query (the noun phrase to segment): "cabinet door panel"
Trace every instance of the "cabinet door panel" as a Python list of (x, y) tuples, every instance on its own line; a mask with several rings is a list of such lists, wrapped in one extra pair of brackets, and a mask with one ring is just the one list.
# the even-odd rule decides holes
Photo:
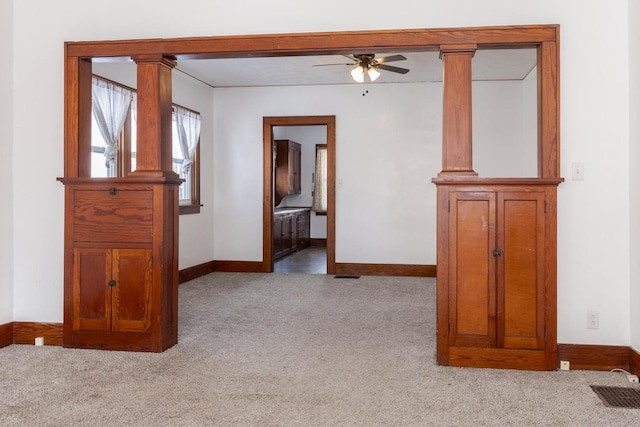
[(73, 284), (73, 330), (82, 330), (106, 331), (111, 329), (111, 291), (108, 283), (111, 278), (111, 251), (107, 249), (81, 248), (74, 248)]
[(152, 191), (139, 191), (117, 190), (112, 194), (105, 189), (103, 190), (76, 190), (74, 195), (73, 216), (73, 240), (87, 242), (152, 242)]
[(498, 205), (498, 216), (501, 220), (498, 231), (499, 246), (503, 248), (502, 256), (498, 258), (498, 346), (506, 348), (537, 349), (544, 348), (544, 221), (544, 193), (540, 192), (514, 193), (504, 192), (499, 194)]
[(451, 284), (449, 297), (450, 305), (450, 346), (495, 347), (495, 261), (492, 253), (495, 248), (495, 193), (452, 192), (450, 203), (449, 227), (451, 235), (449, 246), (450, 256), (450, 276)]
[(151, 256), (151, 250), (143, 249), (119, 249), (113, 251), (113, 275), (117, 283), (113, 290), (113, 330), (123, 332), (147, 332), (151, 324), (152, 271)]

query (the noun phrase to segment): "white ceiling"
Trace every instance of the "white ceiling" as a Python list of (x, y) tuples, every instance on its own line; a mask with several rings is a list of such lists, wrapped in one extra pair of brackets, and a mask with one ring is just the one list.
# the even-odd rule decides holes
[[(198, 60), (178, 60), (177, 69), (214, 87), (281, 86), (304, 85), (355, 84), (350, 75), (352, 66), (341, 65), (327, 66), (314, 66), (325, 64), (346, 64), (351, 62), (347, 57), (337, 55), (301, 56), (258, 58), (245, 58)], [(536, 64), (536, 48), (518, 49), (477, 50), (472, 62), (473, 80), (520, 80), (526, 77)], [(391, 65), (411, 69), (405, 75), (382, 70), (381, 75), (373, 84), (386, 83), (406, 83), (442, 81), (442, 62), (439, 58), (438, 52), (401, 52), (408, 60), (388, 63)], [(390, 56), (397, 53), (385, 53), (376, 57)]]

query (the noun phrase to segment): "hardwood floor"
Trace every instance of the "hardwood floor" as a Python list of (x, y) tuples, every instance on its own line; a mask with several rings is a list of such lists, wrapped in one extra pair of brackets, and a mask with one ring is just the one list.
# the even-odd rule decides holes
[(284, 257), (275, 261), (274, 266), (274, 273), (292, 273), (315, 274), (326, 274), (327, 270), (327, 262), (326, 247), (318, 246), (311, 246), (311, 247)]

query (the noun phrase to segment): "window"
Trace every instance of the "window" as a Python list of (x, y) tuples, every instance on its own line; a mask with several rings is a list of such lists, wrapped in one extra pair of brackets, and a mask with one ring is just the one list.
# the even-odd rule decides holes
[(316, 212), (316, 215), (326, 215), (327, 209), (327, 144), (318, 144), (316, 147), (316, 157), (312, 203), (312, 210)]
[[(91, 177), (124, 177), (136, 169), (136, 140), (137, 134), (136, 119), (136, 94), (135, 90), (107, 80), (93, 76), (93, 100), (91, 155)], [(172, 119), (172, 147), (173, 169), (184, 181), (179, 188), (180, 214), (200, 213), (199, 152), (200, 114), (196, 112), (174, 104)]]

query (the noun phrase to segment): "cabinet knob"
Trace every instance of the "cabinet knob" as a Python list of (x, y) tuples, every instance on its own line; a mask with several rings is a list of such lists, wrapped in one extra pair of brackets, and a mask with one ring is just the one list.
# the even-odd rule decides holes
[(116, 281), (112, 279), (112, 281), (111, 279), (108, 283), (108, 284), (111, 288), (112, 287), (116, 286)]
[(502, 254), (502, 253), (501, 249), (495, 249), (493, 252), (493, 256), (495, 257), (503, 255)]
[(111, 195), (115, 195), (116, 193), (116, 189), (115, 187), (111, 187), (109, 191), (110, 196)]

